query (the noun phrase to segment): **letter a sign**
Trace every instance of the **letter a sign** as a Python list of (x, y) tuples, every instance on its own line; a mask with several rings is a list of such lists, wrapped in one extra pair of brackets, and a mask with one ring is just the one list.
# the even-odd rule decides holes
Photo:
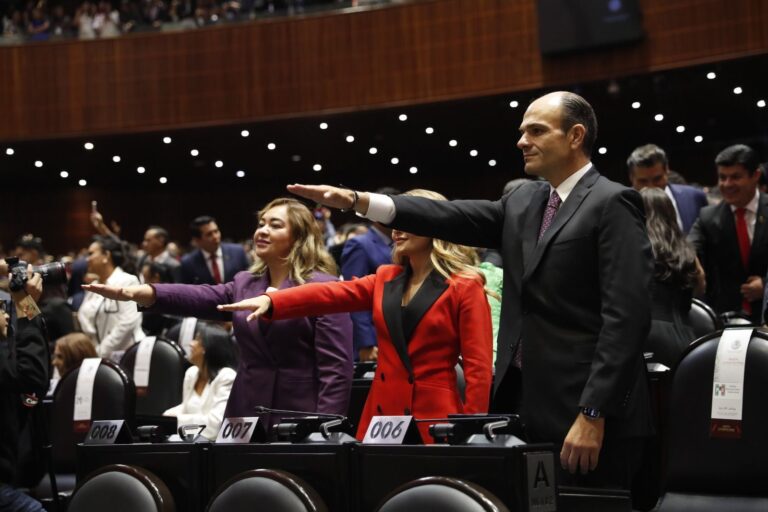
[(554, 457), (553, 452), (541, 451), (543, 452), (528, 452), (524, 454), (526, 462), (525, 466), (527, 471), (527, 500), (529, 512), (553, 512), (557, 510), (556, 505), (556, 493), (554, 483)]

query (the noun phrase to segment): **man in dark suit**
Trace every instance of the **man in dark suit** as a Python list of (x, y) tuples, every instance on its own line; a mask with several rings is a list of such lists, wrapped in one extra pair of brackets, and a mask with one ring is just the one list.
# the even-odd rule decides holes
[(768, 216), (768, 196), (758, 191), (760, 175), (758, 154), (746, 145), (733, 145), (720, 152), (715, 159), (718, 173), (718, 181), (723, 200), (720, 204), (703, 208), (688, 238), (695, 246), (706, 275), (706, 302), (718, 312), (742, 311), (755, 323), (762, 323), (762, 300), (764, 288), (763, 278), (768, 267), (768, 226), (765, 221)]
[(221, 233), (215, 219), (209, 216), (200, 216), (193, 220), (190, 226), (190, 232), (197, 249), (183, 257), (181, 263), (181, 278), (183, 283), (196, 284), (218, 284), (232, 281), (236, 273), (249, 268), (249, 260), (241, 245), (221, 242)]
[(668, 161), (665, 151), (657, 145), (647, 144), (637, 148), (632, 152), (627, 160), (630, 181), (634, 189), (638, 191), (646, 187), (654, 187), (663, 189), (672, 202), (676, 212), (678, 223), (683, 233), (688, 234), (698, 216), (701, 209), (709, 203), (703, 191), (691, 186), (669, 183), (668, 178), (669, 174)]
[(388, 197), (323, 186), (291, 185), (288, 190), (331, 206), (349, 208), (405, 231), (474, 246), (500, 248), (505, 269), (494, 395), (495, 409), (509, 412), (512, 403), (507, 384), (522, 370), (522, 400), (520, 410), (531, 441), (550, 441), (561, 445), (562, 483), (628, 488), (640, 463), (643, 438), (652, 433), (651, 414), (642, 350), (650, 325), (650, 299), (648, 290), (653, 268), (650, 246), (645, 230), (642, 202), (639, 193), (603, 178), (591, 164), (590, 157), (598, 127), (592, 107), (577, 94), (558, 91), (533, 101), (524, 115), (518, 147), (523, 151), (526, 172), (546, 179), (528, 183), (497, 201), (434, 201), (402, 196)]
[(168, 269), (174, 282), (180, 282), (181, 278), (180, 273), (180, 265), (179, 261), (172, 257), (168, 250), (168, 244), (170, 240), (169, 232), (160, 226), (151, 226), (145, 231), (142, 247), (144, 253), (139, 259), (137, 266), (139, 273), (139, 278), (143, 282), (143, 277), (142, 270), (145, 265), (155, 262), (165, 265)]

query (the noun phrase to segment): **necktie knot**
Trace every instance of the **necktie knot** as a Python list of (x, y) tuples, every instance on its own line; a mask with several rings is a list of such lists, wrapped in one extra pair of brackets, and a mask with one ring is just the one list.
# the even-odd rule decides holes
[(736, 209), (735, 211), (737, 218), (742, 219), (745, 217), (746, 209), (747, 208), (741, 207)]
[(561, 199), (556, 190), (553, 190), (545, 209), (539, 233), (538, 240), (542, 239), (545, 233), (550, 227), (557, 212), (562, 202)]

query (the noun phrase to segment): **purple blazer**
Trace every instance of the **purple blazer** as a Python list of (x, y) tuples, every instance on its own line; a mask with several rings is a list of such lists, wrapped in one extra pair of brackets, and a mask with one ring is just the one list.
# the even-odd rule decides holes
[[(240, 349), (240, 361), (224, 417), (254, 416), (254, 407), (259, 405), (274, 408), (347, 415), (352, 379), (352, 324), (348, 313), (274, 321), (260, 321), (246, 322), (247, 312), (235, 312), (232, 316), (234, 333)], [(230, 315), (216, 311), (216, 305), (231, 303), (263, 294), (269, 285), (268, 275), (257, 277), (245, 271), (236, 274), (233, 281), (219, 285), (155, 284), (156, 302), (148, 311), (218, 320), (228, 320)], [(315, 272), (307, 282), (336, 281), (336, 276)], [(296, 284), (288, 278), (280, 288), (290, 288)]]

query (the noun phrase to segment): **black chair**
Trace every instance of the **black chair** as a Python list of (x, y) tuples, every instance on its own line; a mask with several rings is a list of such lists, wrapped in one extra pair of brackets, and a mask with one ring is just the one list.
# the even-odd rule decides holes
[(438, 510), (442, 512), (508, 512), (508, 508), (494, 495), (482, 487), (471, 482), (456, 478), (434, 476), (421, 478), (407, 483), (397, 488), (386, 497), (375, 512), (409, 512), (417, 510)]
[(315, 490), (303, 480), (295, 475), (284, 471), (267, 469), (255, 469), (236, 475), (221, 487), (210, 501), (207, 512), (251, 512), (255, 510), (290, 512), (327, 512), (327, 508), (323, 500)]
[[(136, 406), (135, 412), (140, 424), (144, 424), (146, 417), (161, 416), (164, 411), (181, 403), (184, 375), (189, 365), (185, 357), (183, 349), (176, 343), (167, 339), (158, 337), (154, 344), (150, 362), (148, 387), (137, 389)], [(126, 350), (120, 364), (129, 375), (133, 375), (139, 344), (138, 342)]]
[(764, 393), (768, 386), (768, 335), (754, 330), (747, 352), (744, 379), (742, 434), (738, 439), (710, 438), (710, 426), (714, 365), (721, 332), (697, 340), (687, 348), (674, 372), (669, 400), (669, 417), (667, 430), (668, 460), (662, 495), (658, 505), (659, 512), (697, 511), (704, 512), (728, 510), (750, 511), (755, 510), (768, 510), (768, 491), (764, 483), (768, 480), (768, 466), (764, 463), (768, 453), (768, 410), (765, 406)]
[(145, 469), (129, 465), (113, 464), (102, 468), (89, 475), (84, 481), (79, 484), (73, 494), (67, 509), (74, 512), (101, 512), (105, 511), (116, 512), (175, 512), (176, 508), (173, 497), (164, 482), (153, 473)]
[[(65, 374), (59, 382), (54, 393), (53, 406), (50, 422), (50, 437), (52, 444), (52, 452), (53, 464), (59, 491), (70, 491), (74, 488), (76, 467), (76, 445), (85, 439), (87, 431), (75, 431), (73, 417), (76, 385), (80, 367)], [(91, 420), (105, 420), (124, 419), (130, 429), (134, 428), (135, 390), (132, 381), (120, 366), (110, 360), (102, 359), (94, 381)], [(40, 498), (50, 496), (49, 480), (44, 478), (35, 494)]]
[(694, 298), (688, 316), (689, 321), (696, 339), (722, 329), (722, 322), (712, 308), (702, 301)]

